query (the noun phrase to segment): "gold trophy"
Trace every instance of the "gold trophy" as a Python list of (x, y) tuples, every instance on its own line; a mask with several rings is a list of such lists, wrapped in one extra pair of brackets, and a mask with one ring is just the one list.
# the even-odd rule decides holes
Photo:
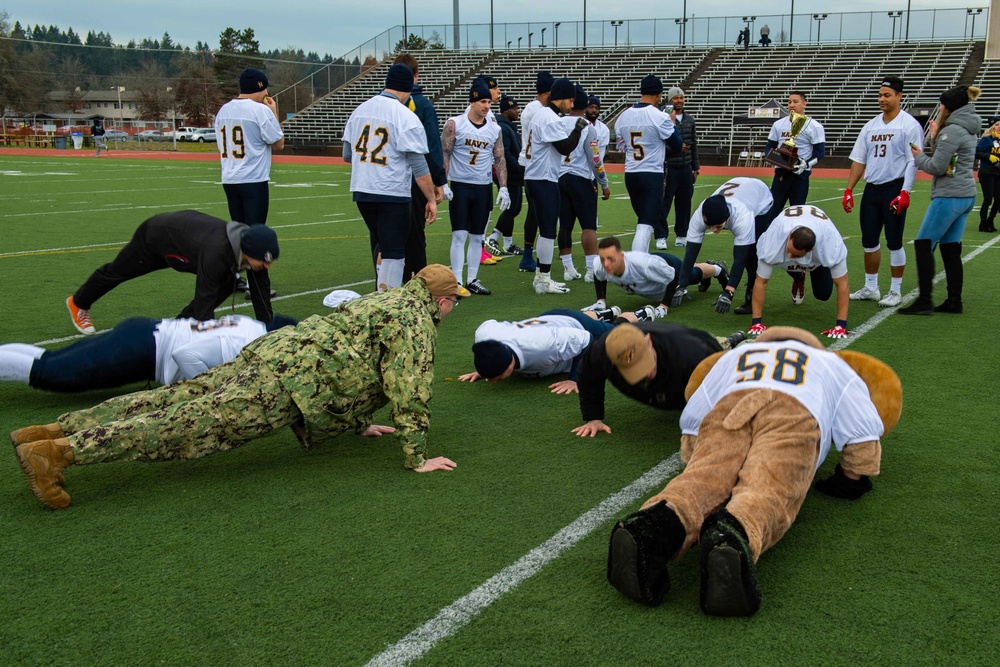
[(779, 168), (793, 171), (798, 161), (798, 149), (795, 140), (811, 119), (805, 115), (790, 111), (789, 117), (790, 123), (790, 136), (775, 149), (771, 151), (765, 157), (765, 161)]

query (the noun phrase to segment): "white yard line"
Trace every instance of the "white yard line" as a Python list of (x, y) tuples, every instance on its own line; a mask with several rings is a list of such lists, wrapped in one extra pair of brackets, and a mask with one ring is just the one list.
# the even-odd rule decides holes
[[(658, 490), (666, 480), (681, 470), (679, 455), (675, 453), (652, 468), (635, 481), (607, 498), (518, 560), (495, 575), (466, 595), (440, 610), (434, 617), (370, 660), (368, 665), (372, 667), (384, 667), (410, 664), (427, 654), (438, 642), (456, 633), (476, 616), (505, 594), (513, 590), (592, 532), (617, 516), (634, 501), (654, 489)], [(886, 320), (896, 309), (886, 308), (860, 325), (850, 337), (839, 340), (826, 349), (839, 350), (851, 345)], [(999, 235), (963, 257), (965, 264), (988, 248), (1000, 241)], [(935, 282), (943, 280), (943, 272), (935, 276)], [(914, 290), (907, 294), (907, 298), (917, 295)]]

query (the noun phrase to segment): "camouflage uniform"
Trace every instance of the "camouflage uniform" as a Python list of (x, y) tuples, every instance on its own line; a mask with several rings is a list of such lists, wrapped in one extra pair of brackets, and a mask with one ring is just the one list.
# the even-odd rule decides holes
[(421, 280), (415, 280), (400, 288), (373, 294), (344, 304), (328, 316), (311, 316), (294, 328), (284, 327), (249, 344), (234, 361), (215, 368), (189, 381), (111, 399), (90, 409), (63, 414), (58, 421), (67, 434), (78, 464), (125, 460), (194, 459), (238, 445), (304, 419), (309, 438), (329, 438), (351, 428), (359, 432), (370, 426), (373, 412), (389, 402), (397, 436), (402, 442), (406, 468), (417, 468), (423, 465), (432, 389), (436, 326), (441, 320), (441, 310)]

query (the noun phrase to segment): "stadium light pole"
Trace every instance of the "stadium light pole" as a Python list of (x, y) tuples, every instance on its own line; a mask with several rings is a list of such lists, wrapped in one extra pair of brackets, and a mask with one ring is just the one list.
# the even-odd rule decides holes
[(683, 0), (682, 18), (681, 25), (681, 46), (686, 45), (686, 25), (687, 21), (686, 8), (686, 0)]
[(509, 50), (513, 40), (508, 40), (506, 45), (507, 47), (508, 52)]
[(521, 47), (521, 42), (523, 38), (524, 37), (518, 37), (517, 40), (517, 44), (519, 50)]
[(614, 43), (616, 49), (618, 45), (618, 28), (623, 24), (623, 20), (613, 20), (609, 23), (614, 27), (615, 33), (615, 41)]
[(905, 42), (908, 43), (909, 39), (909, 31), (911, 11), (911, 0), (908, 0), (907, 3), (905, 35)]
[(894, 44), (896, 37), (895, 30), (896, 22), (902, 15), (902, 11), (891, 11), (886, 14), (892, 19), (892, 33), (891, 40)]
[(790, 20), (788, 40), (789, 45), (793, 45), (793, 38), (794, 16), (794, 12), (795, 0), (791, 0), (790, 16)]
[(586, 35), (587, 25), (586, 27), (587, 19), (587, 4), (586, 0), (583, 0), (583, 41), (582, 46), (586, 49)]
[(558, 29), (561, 24), (561, 22), (556, 22), (553, 24), (554, 28), (554, 48), (558, 48)]
[(972, 29), (970, 34), (970, 38), (974, 40), (976, 35), (974, 34), (975, 28), (975, 23), (976, 17), (982, 13), (982, 8), (973, 9), (969, 8), (971, 9), (967, 9), (967, 15), (972, 16)]
[(404, 52), (408, 50), (408, 34), (407, 11), (407, 4), (406, 0), (403, 0), (403, 43), (403, 50)]
[(494, 49), (494, 5), (493, 0), (490, 0), (490, 51), (492, 52)]
[(528, 48), (530, 51), (531, 47), (532, 37), (534, 33), (533, 32), (529, 32), (528, 35)]
[(545, 33), (547, 29), (547, 27), (543, 27), (542, 29), (541, 27), (541, 39), (540, 48), (545, 48)]
[(813, 19), (817, 21), (817, 44), (819, 44), (821, 40), (821, 29), (822, 21), (828, 17), (829, 14), (823, 13), (821, 14), (813, 14)]

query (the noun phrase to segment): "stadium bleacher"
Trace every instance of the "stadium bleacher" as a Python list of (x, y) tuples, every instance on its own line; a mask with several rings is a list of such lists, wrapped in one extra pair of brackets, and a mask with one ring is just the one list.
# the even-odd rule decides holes
[[(484, 71), (498, 78), (503, 93), (513, 95), (522, 106), (535, 97), (534, 82), (536, 71), (547, 70), (558, 76), (567, 76), (603, 100), (602, 118), (612, 129), (616, 114), (638, 98), (638, 81), (647, 74), (657, 74), (666, 86), (681, 85), (687, 92), (687, 107), (698, 120), (702, 151), (727, 154), (732, 136), (734, 158), (742, 152), (760, 150), (766, 134), (758, 128), (754, 133), (733, 128), (733, 117), (774, 98), (784, 102), (790, 90), (803, 89), (808, 95), (808, 114), (817, 118), (826, 128), (828, 154), (845, 158), (864, 123), (879, 111), (876, 103), (878, 78), (891, 73), (906, 80), (904, 107), (932, 109), (942, 91), (964, 81), (978, 83), (985, 92), (979, 107), (984, 116), (1000, 111), (1000, 64), (975, 62), (972, 57), (979, 42), (914, 43), (774, 46), (747, 50), (731, 48), (635, 48), (496, 52), (432, 50), (413, 52), (421, 65), (420, 80), (426, 94), (436, 105), (440, 123), (466, 108), (466, 92), (473, 78)], [(391, 58), (387, 58), (283, 123), (289, 144), (339, 148), (342, 128), (353, 108), (380, 90)]]

